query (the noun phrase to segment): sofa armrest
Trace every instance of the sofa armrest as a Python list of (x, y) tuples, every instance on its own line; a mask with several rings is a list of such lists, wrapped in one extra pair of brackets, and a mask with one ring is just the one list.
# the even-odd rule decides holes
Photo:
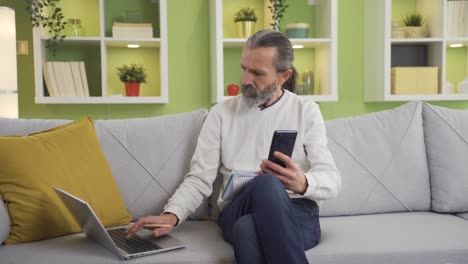
[(0, 199), (0, 245), (3, 244), (3, 243), (8, 236), (10, 232), (10, 218), (6, 207), (3, 201), (3, 200)]

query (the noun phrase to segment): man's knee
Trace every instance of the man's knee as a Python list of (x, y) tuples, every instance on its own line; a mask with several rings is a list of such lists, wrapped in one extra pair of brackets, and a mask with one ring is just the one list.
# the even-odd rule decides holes
[(271, 192), (275, 193), (279, 191), (281, 192), (284, 191), (284, 186), (280, 180), (273, 176), (268, 174), (263, 174), (258, 176), (254, 179), (255, 183), (255, 187), (258, 191), (262, 191)]
[(236, 221), (236, 222), (233, 227), (233, 242), (238, 241), (243, 241), (256, 240), (256, 233), (255, 222), (252, 214), (247, 214), (242, 216)]

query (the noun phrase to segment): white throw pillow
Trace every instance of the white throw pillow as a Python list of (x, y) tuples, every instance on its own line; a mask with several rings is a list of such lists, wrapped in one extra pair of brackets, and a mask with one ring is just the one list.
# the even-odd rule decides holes
[(430, 193), (429, 180), (423, 134), (421, 107), (421, 102), (411, 102), (394, 109), (347, 118), (326, 121), (329, 148), (342, 175), (342, 188), (340, 194), (334, 199), (324, 202), (321, 208), (321, 216), (367, 214), (430, 209)]
[(424, 129), (430, 177), (432, 197), (432, 209), (437, 212), (447, 213), (468, 212), (468, 110), (457, 110), (425, 104), (423, 106)]

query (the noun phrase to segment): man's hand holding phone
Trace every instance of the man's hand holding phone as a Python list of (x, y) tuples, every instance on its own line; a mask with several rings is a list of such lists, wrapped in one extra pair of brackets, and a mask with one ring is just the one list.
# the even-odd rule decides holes
[(270, 174), (276, 177), (284, 184), (285, 188), (299, 194), (304, 194), (308, 186), (307, 180), (301, 169), (295, 164), (291, 158), (294, 148), (297, 131), (285, 130), (276, 130), (273, 137), (268, 160), (263, 160), (260, 166), (261, 172), (264, 173)]

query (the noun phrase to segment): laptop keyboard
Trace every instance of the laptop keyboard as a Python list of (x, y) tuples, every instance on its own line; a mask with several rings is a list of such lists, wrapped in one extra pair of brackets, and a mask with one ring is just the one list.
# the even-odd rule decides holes
[(155, 250), (162, 249), (158, 245), (137, 235), (134, 235), (131, 239), (126, 239), (126, 228), (122, 229), (107, 230), (109, 234), (117, 246), (130, 254), (138, 253)]

